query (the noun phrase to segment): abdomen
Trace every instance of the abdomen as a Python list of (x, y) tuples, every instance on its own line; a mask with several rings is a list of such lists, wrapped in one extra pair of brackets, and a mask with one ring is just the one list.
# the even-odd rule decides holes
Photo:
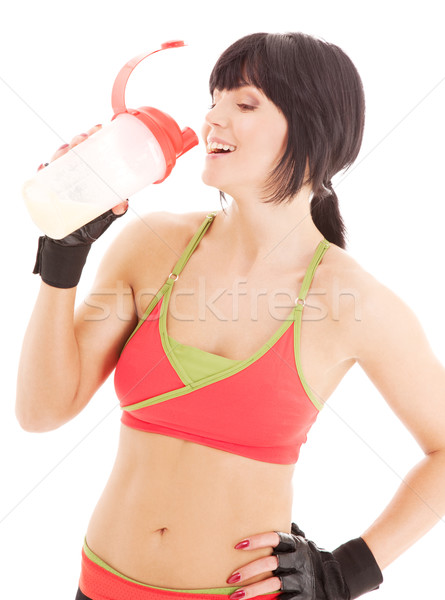
[[(245, 537), (258, 533), (276, 530), (289, 531), (292, 507), (292, 477), (294, 466), (261, 462), (183, 440), (135, 430), (122, 426), (119, 449), (115, 465), (106, 487), (93, 513), (87, 532), (87, 542), (92, 551), (119, 572), (140, 582), (162, 587), (186, 589), (197, 588), (224, 587), (228, 576), (242, 565), (271, 553), (272, 549), (262, 549), (248, 552), (234, 549), (234, 545)], [(263, 579), (271, 575), (264, 574), (251, 579), (249, 583)]]

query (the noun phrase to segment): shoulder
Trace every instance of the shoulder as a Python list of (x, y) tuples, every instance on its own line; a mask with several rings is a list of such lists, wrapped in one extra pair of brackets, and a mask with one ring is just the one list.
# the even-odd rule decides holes
[(420, 325), (415, 314), (406, 302), (365, 268), (345, 250), (331, 244), (330, 248), (323, 259), (321, 275), (321, 284), (327, 294), (329, 311), (333, 319), (342, 323), (344, 334), (349, 337), (351, 352), (357, 360), (379, 351), (382, 344), (388, 343), (397, 338), (407, 340), (405, 332), (409, 331), (411, 336), (420, 335)]
[(174, 213), (165, 211), (147, 213), (141, 216), (135, 215), (121, 231), (113, 242), (110, 249), (116, 256), (120, 256), (122, 264), (129, 268), (136, 262), (146, 260), (158, 260), (163, 257), (175, 256), (184, 248), (206, 217), (207, 212)]
[(145, 215), (134, 215), (131, 220), (122, 232), (122, 237), (127, 240), (133, 239), (133, 245), (138, 245), (151, 242), (165, 245), (164, 237), (172, 241), (179, 235), (181, 239), (194, 232), (204, 220), (207, 213), (202, 211), (182, 213), (176, 213), (165, 211), (146, 213)]
[(138, 297), (146, 290), (155, 291), (159, 289), (191, 239), (205, 219), (209, 211), (200, 211), (184, 213), (174, 213), (165, 211), (147, 213), (141, 216), (135, 214), (115, 238), (109, 247), (102, 261), (98, 276), (100, 281), (109, 281), (122, 282), (133, 290), (133, 296)]
[(377, 300), (381, 301), (381, 306), (386, 306), (388, 309), (390, 304), (397, 304), (403, 301), (392, 291), (361, 265), (354, 257), (344, 250), (332, 243), (323, 258), (322, 264), (320, 266), (324, 285), (339, 295), (353, 296), (359, 304), (359, 308), (369, 311), (371, 307), (375, 308)]

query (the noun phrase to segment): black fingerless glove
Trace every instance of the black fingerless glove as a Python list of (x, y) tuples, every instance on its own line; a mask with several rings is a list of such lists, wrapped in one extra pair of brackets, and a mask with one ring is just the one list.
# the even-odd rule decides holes
[(280, 538), (280, 543), (274, 548), (273, 553), (278, 559), (278, 568), (272, 572), (281, 580), (281, 597), (287, 600), (295, 599), (300, 600), (352, 600), (372, 590), (377, 589), (383, 581), (382, 573), (372, 553), (364, 540), (360, 537), (349, 541), (339, 547), (331, 553), (317, 547), (315, 543), (306, 539), (305, 534), (292, 522), (291, 533), (277, 532)]
[(62, 288), (69, 288), (76, 287), (80, 279), (81, 273), (92, 243), (102, 235), (114, 221), (122, 215), (117, 215), (109, 210), (60, 240), (53, 239), (45, 235), (39, 238), (37, 255), (33, 273), (39, 274), (44, 282), (53, 287)]

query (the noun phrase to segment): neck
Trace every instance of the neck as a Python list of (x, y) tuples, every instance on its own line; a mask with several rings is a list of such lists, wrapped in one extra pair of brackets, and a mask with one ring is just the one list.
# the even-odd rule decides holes
[(287, 204), (266, 204), (259, 201), (241, 201), (235, 197), (225, 212), (220, 212), (220, 218), (215, 220), (214, 227), (218, 225), (224, 244), (224, 262), (247, 272), (253, 268), (270, 266), (277, 269), (292, 269), (299, 265), (299, 259), (304, 263), (323, 237), (313, 222), (310, 212), (310, 190), (304, 189)]

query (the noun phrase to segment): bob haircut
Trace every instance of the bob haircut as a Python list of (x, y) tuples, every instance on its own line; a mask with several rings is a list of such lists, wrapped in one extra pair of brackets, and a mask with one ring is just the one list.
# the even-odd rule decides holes
[[(290, 202), (303, 185), (310, 184), (313, 192), (311, 207), (315, 224), (322, 217), (328, 220), (336, 234), (329, 234), (344, 248), (344, 227), (338, 208), (337, 198), (332, 189), (331, 178), (341, 170), (349, 168), (359, 153), (363, 136), (365, 116), (365, 101), (362, 81), (354, 65), (347, 55), (337, 46), (300, 32), (282, 34), (256, 33), (248, 35), (235, 42), (222, 53), (212, 70), (209, 81), (209, 88), (211, 96), (215, 90), (231, 90), (247, 85), (252, 85), (261, 90), (278, 108), (286, 118), (288, 126), (287, 146), (277, 166), (269, 173), (263, 193), (262, 202), (278, 204)], [(327, 198), (337, 202), (337, 208), (330, 203), (326, 207), (322, 201)], [(309, 178), (305, 181), (306, 166)]]

